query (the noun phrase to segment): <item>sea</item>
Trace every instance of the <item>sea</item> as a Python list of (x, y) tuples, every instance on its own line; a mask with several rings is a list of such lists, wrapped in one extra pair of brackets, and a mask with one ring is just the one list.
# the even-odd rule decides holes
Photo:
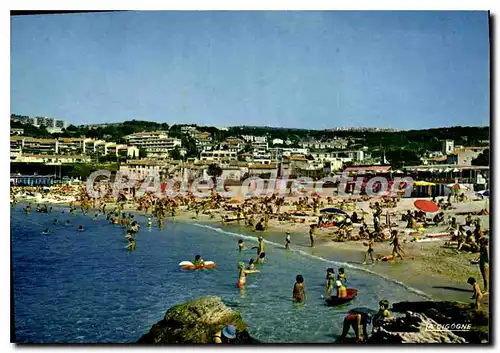
[[(259, 265), (260, 273), (248, 275), (246, 290), (240, 291), (236, 286), (238, 275), (237, 264), (256, 257), (257, 234), (241, 227), (225, 226), (212, 222), (168, 220), (163, 229), (156, 227), (148, 228), (145, 215), (136, 214), (135, 218), (142, 227), (136, 238), (136, 249), (132, 252), (126, 249), (125, 229), (111, 224), (101, 215), (93, 221), (94, 213), (70, 215), (68, 208), (54, 205), (52, 212), (47, 214), (32, 212), (26, 216), (20, 203), (11, 211), (11, 242), (15, 339), (20, 343), (134, 343), (163, 317), (170, 307), (201, 296), (212, 295), (221, 297), (227, 306), (240, 312), (248, 326), (250, 335), (264, 343), (332, 343), (341, 335), (343, 319), (350, 309), (361, 307), (377, 310), (379, 301), (384, 297), (391, 302), (427, 299), (424, 293), (403, 284), (346, 262), (330, 260), (312, 253), (307, 247), (307, 241), (297, 245), (292, 238), (292, 250), (285, 250), (280, 235), (263, 233), (266, 244), (265, 264)], [(327, 267), (344, 267), (348, 278), (347, 287), (359, 289), (358, 295), (353, 301), (338, 307), (325, 306), (324, 281)], [(178, 263), (187, 260), (192, 261), (196, 254), (216, 263), (216, 269), (197, 271), (182, 270)], [(292, 289), (298, 274), (303, 275), (307, 298), (305, 304), (297, 305), (292, 302)], [(242, 252), (238, 250), (238, 239), (244, 239), (247, 249)], [(85, 228), (83, 232), (76, 231), (79, 224)], [(52, 232), (47, 235), (41, 233), (47, 228)]]

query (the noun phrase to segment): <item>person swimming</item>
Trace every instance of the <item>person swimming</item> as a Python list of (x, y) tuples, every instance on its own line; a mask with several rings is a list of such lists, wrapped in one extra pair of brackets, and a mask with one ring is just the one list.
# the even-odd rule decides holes
[(99, 215), (97, 213), (93, 216), (92, 220), (97, 220), (97, 219)]
[(71, 225), (71, 224), (70, 220), (66, 220), (65, 225), (67, 226)]
[(292, 297), (294, 302), (298, 303), (303, 302), (306, 298), (304, 284), (304, 279), (302, 275), (297, 275), (296, 277), (296, 281), (293, 288), (293, 295)]
[(203, 267), (204, 267), (204, 261), (201, 256), (201, 254), (200, 256), (199, 254), (195, 256), (195, 260), (193, 261), (193, 265), (200, 268)]
[(78, 225), (77, 231), (82, 232), (84, 231), (84, 229), (82, 225), (80, 225), (79, 227)]
[(238, 240), (238, 245), (240, 253), (243, 249), (244, 251), (245, 245), (243, 239), (239, 239), (241, 240)]
[(52, 223), (53, 225), (57, 225), (57, 221), (58, 223), (57, 218), (55, 218)]
[(45, 235), (50, 234), (50, 231), (47, 227), (42, 233), (42, 235)]
[(150, 217), (148, 217), (148, 223), (147, 223), (149, 228), (151, 228), (153, 224), (152, 218)]
[(255, 270), (255, 265), (254, 261), (255, 262), (253, 258), (252, 257), (249, 261), (249, 263), (248, 270), (252, 271)]

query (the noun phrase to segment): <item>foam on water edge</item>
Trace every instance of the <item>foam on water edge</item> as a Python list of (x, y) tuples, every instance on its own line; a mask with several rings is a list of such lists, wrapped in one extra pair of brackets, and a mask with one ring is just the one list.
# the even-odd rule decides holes
[[(428, 294), (413, 287), (409, 286), (402, 282), (368, 269), (354, 265), (349, 263), (326, 259), (322, 257), (311, 254), (303, 250), (297, 249), (292, 248), (291, 251), (298, 253), (306, 257), (308, 257), (324, 262), (336, 265), (338, 267), (342, 266), (350, 268), (355, 270), (364, 272), (369, 273), (394, 283), (402, 287), (411, 292), (429, 299), (432, 297)], [(251, 236), (239, 233), (232, 232), (221, 229), (222, 228), (213, 227), (209, 225), (196, 223), (191, 223), (191, 224), (202, 228), (206, 228), (214, 231), (220, 233), (228, 235), (235, 237), (247, 239), (256, 242), (256, 237)], [(282, 245), (268, 240), (264, 240), (264, 242), (273, 246), (282, 247)]]

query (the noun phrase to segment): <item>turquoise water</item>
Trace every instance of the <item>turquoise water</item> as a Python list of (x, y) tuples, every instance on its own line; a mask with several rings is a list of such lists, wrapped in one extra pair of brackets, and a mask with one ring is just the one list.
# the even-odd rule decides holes
[[(55, 207), (52, 214), (24, 214), (19, 205), (11, 214), (12, 259), (13, 263), (16, 341), (21, 342), (82, 342), (134, 342), (155, 323), (163, 318), (165, 311), (173, 305), (204, 295), (219, 295), (228, 306), (240, 311), (247, 323), (252, 336), (265, 342), (281, 342), (314, 343), (333, 342), (341, 332), (343, 319), (348, 309), (361, 306), (376, 309), (379, 300), (384, 297), (392, 301), (423, 299), (417, 293), (371, 273), (344, 266), (349, 277), (348, 286), (359, 290), (358, 298), (344, 307), (326, 307), (322, 298), (325, 272), (327, 267), (339, 268), (338, 264), (308, 255), (300, 249), (285, 251), (282, 244), (267, 243), (265, 264), (260, 265), (261, 273), (249, 275), (245, 294), (235, 288), (238, 277), (237, 263), (255, 256), (255, 250), (238, 253), (237, 240), (243, 237), (248, 248), (257, 244), (255, 238), (215, 226), (191, 223), (167, 223), (163, 230), (145, 228), (145, 216), (135, 216), (143, 226), (137, 237), (136, 251), (131, 253), (124, 249), (126, 242), (123, 229), (109, 224), (102, 216), (96, 221), (80, 215), (72, 216)], [(217, 269), (202, 271), (182, 271), (177, 264), (184, 260), (192, 260), (197, 253), (217, 263)], [(291, 299), (296, 274), (304, 275), (307, 299), (303, 306), (293, 306)], [(41, 235), (44, 228), (51, 228), (53, 235)], [(78, 233), (75, 228), (81, 224), (86, 232)], [(56, 216), (61, 225), (52, 226), (52, 221)], [(72, 226), (62, 225), (67, 219), (71, 220)]]

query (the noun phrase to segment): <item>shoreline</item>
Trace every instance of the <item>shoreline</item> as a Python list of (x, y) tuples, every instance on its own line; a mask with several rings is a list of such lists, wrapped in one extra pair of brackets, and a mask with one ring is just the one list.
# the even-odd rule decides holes
[[(221, 218), (222, 212), (215, 210), (217, 214), (212, 219), (208, 214), (200, 213), (197, 219), (194, 211), (187, 211), (184, 206), (179, 208), (180, 214), (175, 215), (175, 220), (184, 223), (190, 223), (194, 222), (210, 226), (215, 225), (221, 229), (231, 231), (256, 238), (261, 234), (267, 242), (284, 243), (285, 231), (290, 231), (292, 239), (291, 247), (313, 256), (316, 256), (328, 261), (335, 261), (353, 266), (362, 271), (372, 272), (384, 278), (399, 282), (404, 286), (425, 293), (431, 300), (455, 300), (469, 303), (472, 291), (465, 281), (470, 275), (481, 281), (479, 266), (468, 264), (471, 259), (477, 257), (477, 254), (461, 253), (457, 254), (453, 249), (443, 248), (445, 240), (423, 243), (402, 243), (406, 255), (404, 260), (385, 262), (379, 262), (374, 265), (362, 265), (365, 248), (362, 240), (356, 241), (337, 242), (330, 240), (328, 230), (320, 229), (315, 236), (315, 247), (310, 249), (308, 231), (310, 222), (297, 223), (283, 222), (272, 219), (264, 232), (256, 232), (243, 225), (224, 223)], [(391, 248), (387, 242), (376, 242), (374, 256), (381, 254), (385, 255), (390, 254)], [(69, 207), (69, 202), (51, 202), (48, 198), (37, 202), (65, 207)], [(144, 215), (149, 214), (126, 205), (124, 212)], [(362, 211), (365, 216), (368, 202), (362, 202), (355, 207)], [(115, 206), (116, 202), (107, 203), (110, 210)], [(36, 202), (35, 200), (20, 200), (19, 203)], [(91, 207), (89, 213), (99, 210)], [(171, 217), (166, 217), (166, 222), (171, 222)], [(79, 201), (74, 201), (75, 206), (79, 205)]]

